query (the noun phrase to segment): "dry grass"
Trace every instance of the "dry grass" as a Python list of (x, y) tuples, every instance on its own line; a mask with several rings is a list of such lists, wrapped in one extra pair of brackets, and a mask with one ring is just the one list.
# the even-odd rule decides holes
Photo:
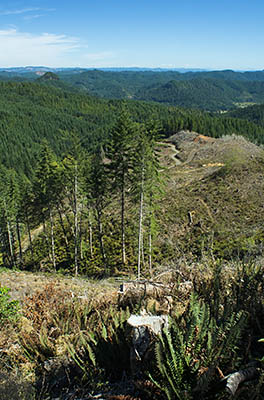
[[(15, 284), (20, 285), (27, 279), (27, 283), (36, 284), (30, 295), (25, 296), (24, 291), (16, 293), (21, 301), (23, 315), (17, 325), (1, 327), (0, 344), (0, 365), (3, 371), (19, 371), (19, 375), (12, 373), (14, 377), (10, 390), (20, 390), (22, 400), (31, 399), (31, 391), (27, 392), (31, 386), (27, 382), (36, 383), (39, 376), (44, 379), (43, 393), (50, 390), (51, 384), (61, 373), (67, 381), (62, 386), (66, 391), (68, 383), (76, 382), (76, 364), (73, 371), (74, 357), (77, 361), (86, 356), (82, 349), (86, 342), (97, 341), (98, 346), (102, 346), (103, 351), (100, 356), (105, 363), (106, 351), (110, 351), (106, 344), (113, 346), (115, 337), (109, 328), (115, 326), (114, 317), (119, 313), (122, 303), (118, 297), (117, 286), (110, 281), (98, 282), (90, 282), (80, 279), (61, 278), (36, 274), (11, 272), (3, 272), (0, 276), (2, 284), (12, 283), (12, 291), (16, 289)], [(220, 265), (217, 261), (208, 259), (200, 263), (189, 264), (183, 259), (173, 264), (161, 267), (156, 279), (160, 284), (154, 295), (146, 290), (129, 293), (124, 297), (123, 302), (127, 305), (142, 307), (148, 311), (164, 312), (164, 301), (168, 294), (171, 317), (182, 315), (188, 305), (191, 294), (194, 289), (200, 293), (202, 297), (206, 299), (214, 293), (219, 293), (222, 299), (234, 297), (235, 293), (242, 292), (242, 286), (247, 276), (252, 277), (258, 282), (258, 276), (263, 272), (254, 266), (245, 266), (231, 263), (221, 266), (221, 275), (216, 280), (218, 269)], [(148, 381), (139, 382), (132, 391), (110, 391), (105, 382), (105, 378), (101, 378), (100, 387), (94, 384), (95, 393), (101, 392), (102, 386), (106, 394), (103, 398), (113, 399), (136, 400), (140, 398), (156, 399), (161, 398), (158, 390)], [(253, 286), (251, 292), (256, 297), (245, 300), (250, 304), (256, 304), (255, 300), (263, 290), (261, 284)], [(96, 380), (96, 375), (88, 375), (92, 365), (85, 358), (84, 365), (88, 378)], [(6, 372), (0, 379), (0, 393), (7, 388)], [(103, 331), (105, 336), (103, 340), (99, 339)], [(88, 393), (89, 389), (79, 386)], [(116, 351), (123, 354), (120, 347)], [(123, 330), (121, 337), (124, 338)]]
[(27, 297), (32, 295), (38, 291), (41, 291), (47, 285), (52, 284), (57, 290), (61, 290), (67, 292), (73, 297), (83, 296), (88, 298), (91, 293), (93, 297), (114, 296), (118, 289), (118, 283), (112, 280), (93, 281), (80, 278), (70, 277), (64, 277), (53, 274), (49, 275), (47, 274), (26, 272), (20, 271), (4, 270), (0, 272), (0, 286), (5, 286), (10, 288), (10, 294), (12, 299), (22, 301)]
[[(45, 377), (47, 365), (51, 362), (52, 377), (65, 370), (64, 364), (74, 364), (70, 361), (69, 346), (77, 349), (82, 346), (81, 339), (97, 329), (102, 329), (101, 321), (103, 317), (107, 319), (111, 306), (116, 307), (118, 296), (118, 285), (110, 281), (92, 282), (77, 278), (68, 278), (13, 271), (2, 271), (0, 278), (1, 285), (10, 287), (12, 297), (20, 300), (21, 306), (21, 317), (17, 323), (0, 327), (0, 367), (4, 374), (2, 379), (0, 375), (0, 390), (6, 390), (6, 380), (4, 376), (12, 371), (19, 371), (19, 378), (14, 377), (14, 383), (10, 387), (11, 391), (18, 389), (26, 395), (21, 396), (21, 400), (30, 399), (26, 394), (29, 387), (36, 384), (41, 374)], [(68, 375), (64, 372), (64, 376)]]
[[(19, 370), (22, 377), (31, 382), (36, 382), (36, 373), (39, 368), (39, 363), (43, 363), (46, 359), (67, 356), (67, 342), (78, 343), (81, 329), (89, 329), (89, 311), (97, 309), (98, 315), (92, 311), (91, 315), (95, 319), (112, 305), (117, 303), (119, 285), (113, 281), (109, 280), (98, 282), (77, 278), (71, 278), (40, 274), (15, 271), (1, 271), (0, 276), (0, 285), (9, 287), (11, 298), (19, 300), (21, 305), (21, 317), (17, 323), (0, 327), (0, 364), (2, 371)], [(0, 389), (5, 384), (4, 380), (0, 385)], [(20, 385), (20, 381), (16, 381), (15, 386)]]
[(264, 152), (261, 148), (249, 142), (245, 138), (233, 135), (217, 139), (209, 139), (194, 132), (180, 132), (166, 140), (178, 150), (177, 158), (183, 162), (179, 165), (170, 166), (173, 161), (173, 149), (164, 144), (160, 146), (160, 154), (162, 165), (167, 169), (166, 188), (166, 193), (160, 203), (159, 216), (159, 235), (156, 242), (157, 247), (161, 250), (162, 256), (157, 261), (161, 262), (186, 257), (190, 260), (198, 259), (207, 254), (226, 259), (236, 258), (257, 257), (263, 255), (263, 228), (261, 222), (264, 217), (264, 211), (262, 203), (262, 194), (264, 189), (263, 168)]
[[(161, 164), (170, 170), (169, 174), (169, 178), (172, 183), (177, 181), (177, 187), (183, 186), (187, 186), (196, 181), (198, 181), (213, 174), (227, 165), (243, 165), (263, 157), (263, 150), (259, 147), (250, 142), (241, 136), (231, 135), (216, 139), (193, 132), (183, 131), (174, 135), (167, 139), (167, 143), (163, 143), (160, 147), (161, 152), (160, 157)], [(177, 152), (177, 159), (172, 160)]]

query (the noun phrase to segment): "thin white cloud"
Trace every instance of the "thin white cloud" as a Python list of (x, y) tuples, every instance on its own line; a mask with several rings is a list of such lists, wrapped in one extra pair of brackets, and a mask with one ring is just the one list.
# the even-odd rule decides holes
[(25, 20), (30, 20), (39, 18), (44, 16), (44, 14), (32, 14), (34, 15), (29, 15), (22, 18)]
[(38, 11), (45, 12), (51, 12), (56, 10), (53, 8), (45, 9), (36, 7), (34, 8), (27, 8), (11, 10), (0, 11), (0, 16), (18, 15), (34, 12), (40, 12)]
[(4, 11), (0, 11), (0, 15), (2, 16), (15, 15), (24, 14), (24, 13), (40, 11), (40, 8), (23, 8), (25, 9), (8, 10)]
[(0, 52), (1, 56), (0, 63), (0, 68), (31, 65), (43, 65), (52, 67), (91, 66), (104, 66), (112, 63), (116, 55), (110, 51), (104, 51), (88, 53), (87, 49), (89, 49), (87, 43), (82, 42), (79, 38), (56, 34), (44, 33), (38, 35), (19, 31), (15, 26), (8, 29), (0, 29)]
[(70, 37), (64, 35), (60, 35), (45, 33), (38, 35), (34, 35), (29, 33), (19, 32), (16, 28), (11, 28), (6, 30), (0, 30), (0, 55), (1, 53), (0, 67), (8, 67), (24, 65), (38, 65), (61, 66), (69, 66), (74, 58), (75, 53), (79, 53), (82, 49), (82, 46), (78, 38)]

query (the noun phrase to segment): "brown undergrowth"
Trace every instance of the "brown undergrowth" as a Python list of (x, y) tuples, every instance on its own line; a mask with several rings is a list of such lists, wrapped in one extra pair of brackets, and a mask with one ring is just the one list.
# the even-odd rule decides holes
[[(207, 371), (214, 367), (222, 370), (225, 375), (242, 366), (252, 359), (260, 359), (263, 354), (263, 344), (257, 341), (264, 336), (263, 319), (264, 315), (263, 282), (263, 265), (235, 262), (226, 263), (213, 259), (204, 259), (205, 262), (189, 264), (183, 260), (162, 267), (157, 273), (154, 284), (143, 283), (141, 288), (122, 294), (112, 285), (92, 282), (85, 292), (74, 292), (66, 285), (59, 285), (56, 277), (21, 300), (21, 315), (19, 321), (1, 326), (0, 345), (0, 364), (3, 375), (0, 379), (0, 391), (7, 386), (6, 376), (12, 376), (13, 387), (20, 391), (22, 400), (27, 399), (28, 388), (35, 389), (28, 392), (28, 399), (38, 400), (55, 398), (66, 399), (66, 393), (72, 393), (72, 399), (84, 398), (91, 394), (103, 393), (104, 398), (121, 399), (166, 399), (166, 377), (159, 381), (160, 387), (150, 381), (147, 368), (139, 380), (131, 376), (129, 354), (131, 344), (127, 328), (126, 321), (130, 313), (168, 313), (177, 328), (177, 333), (185, 338), (181, 346), (191, 354), (190, 369), (184, 366), (184, 374), (175, 375), (184, 391), (184, 380), (188, 379), (188, 390), (199, 387), (200, 381), (207, 381), (203, 385), (203, 390), (219, 380), (219, 376), (208, 378)], [(233, 319), (242, 314), (246, 316), (242, 331), (237, 333), (239, 339), (230, 352), (226, 353), (223, 338), (229, 341), (228, 330)], [(173, 349), (180, 366), (185, 364), (186, 351), (179, 351), (175, 328), (171, 331), (172, 339), (171, 353), (167, 353), (167, 346), (160, 347), (160, 357), (171, 364), (170, 355), (174, 357)], [(210, 349), (207, 338), (207, 331), (210, 327), (212, 331)], [(161, 372), (151, 370), (151, 374), (158, 381)], [(214, 354), (222, 347), (221, 357), (214, 358)], [(249, 399), (250, 392), (248, 388), (242, 399)], [(214, 365), (210, 364), (207, 354), (214, 360)], [(208, 396), (203, 398), (213, 399), (218, 397)], [(169, 340), (169, 335), (162, 340)], [(217, 345), (214, 350), (214, 340)]]

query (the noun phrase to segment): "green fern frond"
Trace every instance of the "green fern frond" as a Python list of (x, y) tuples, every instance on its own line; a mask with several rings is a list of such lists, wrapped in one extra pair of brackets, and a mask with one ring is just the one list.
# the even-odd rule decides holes
[(102, 338), (106, 341), (108, 336), (107, 330), (105, 324), (103, 323), (101, 334)]
[(75, 348), (72, 344), (73, 343), (68, 343), (67, 345), (67, 349), (69, 354), (72, 359), (79, 367), (84, 373), (86, 372), (86, 368), (83, 361), (78, 354)]
[(87, 343), (86, 347), (87, 353), (88, 351), (89, 358), (91, 361), (94, 367), (95, 365), (96, 367), (96, 357), (94, 352), (92, 348), (89, 343)]

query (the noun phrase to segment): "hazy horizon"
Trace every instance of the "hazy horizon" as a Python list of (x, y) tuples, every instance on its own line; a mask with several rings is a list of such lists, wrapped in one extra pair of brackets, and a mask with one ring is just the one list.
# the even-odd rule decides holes
[(79, 67), (71, 66), (59, 67), (61, 66), (56, 67), (52, 67), (48, 65), (17, 65), (9, 67), (3, 67), (2, 68), (0, 64), (0, 71), (6, 70), (23, 69), (31, 69), (38, 70), (36, 69), (57, 70), (71, 69), (90, 70), (132, 70), (130, 69), (137, 70), (156, 70), (167, 71), (186, 72), (190, 71), (199, 72), (229, 71), (238, 72), (260, 72), (264, 71), (264, 68), (260, 69), (237, 69), (225, 68), (221, 69), (203, 68), (198, 68), (192, 67), (194, 68), (175, 67), (171, 68), (162, 67), (156, 66), (158, 67), (151, 67), (141, 66), (143, 67), (135, 66), (119, 66), (97, 67)]

